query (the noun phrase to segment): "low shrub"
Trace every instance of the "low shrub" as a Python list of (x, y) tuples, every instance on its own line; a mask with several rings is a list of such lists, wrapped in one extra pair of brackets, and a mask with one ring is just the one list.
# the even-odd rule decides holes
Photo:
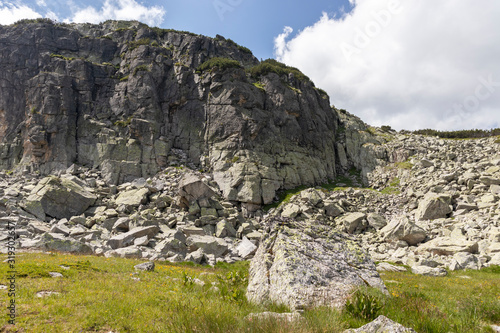
[(200, 65), (197, 69), (198, 72), (208, 71), (212, 71), (217, 70), (222, 71), (231, 68), (242, 68), (241, 64), (237, 61), (232, 59), (220, 57), (215, 57), (206, 61)]

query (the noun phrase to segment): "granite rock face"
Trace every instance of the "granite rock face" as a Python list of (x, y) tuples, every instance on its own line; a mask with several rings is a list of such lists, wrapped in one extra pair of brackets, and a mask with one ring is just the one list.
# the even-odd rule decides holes
[(275, 217), (267, 221), (270, 225), (271, 231), (261, 243), (258, 250), (251, 262), (247, 297), (250, 301), (258, 303), (273, 302), (280, 304), (285, 304), (292, 309), (301, 309), (321, 305), (340, 307), (344, 305), (345, 301), (354, 288), (361, 286), (371, 286), (387, 292), (386, 288), (377, 271), (375, 265), (367, 253), (345, 234), (336, 233), (331, 228), (316, 221), (299, 222), (291, 219)]
[[(213, 171), (214, 178), (226, 199), (245, 203), (249, 210), (274, 200), (276, 190), (304, 185), (313, 185), (333, 179), (336, 174), (336, 129), (339, 119), (330, 106), (328, 96), (319, 90), (307, 79), (269, 73), (252, 78), (244, 70), (260, 63), (249, 51), (220, 36), (214, 38), (148, 27), (138, 22), (108, 21), (99, 25), (77, 24), (25, 23), (0, 27), (0, 168), (40, 172), (46, 174), (65, 169), (73, 164), (101, 170), (108, 184), (117, 184), (152, 175), (167, 167), (175, 154), (185, 154), (194, 167)], [(200, 65), (215, 56), (239, 61), (241, 68), (197, 70)]]

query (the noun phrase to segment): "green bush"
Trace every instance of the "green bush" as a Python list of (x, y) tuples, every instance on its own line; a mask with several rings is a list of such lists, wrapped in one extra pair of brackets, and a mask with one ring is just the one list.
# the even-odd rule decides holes
[(55, 23), (54, 21), (48, 18), (37, 18), (35, 19), (22, 19), (15, 22), (14, 25), (28, 24), (35, 23), (45, 23), (54, 25)]
[(206, 71), (211, 71), (216, 70), (216, 69), (220, 71), (231, 68), (242, 68), (241, 64), (238, 61), (227, 58), (218, 57), (214, 57), (206, 61), (200, 65), (197, 69), (197, 71), (201, 72)]
[(275, 73), (280, 76), (284, 75), (293, 74), (296, 79), (303, 81), (310, 82), (310, 79), (296, 68), (288, 66), (273, 59), (268, 59), (263, 61), (259, 64), (247, 70), (250, 75), (256, 79), (260, 78), (261, 76), (266, 75), (270, 73)]
[(441, 131), (430, 129), (425, 129), (413, 131), (412, 133), (415, 134), (430, 136), (437, 136), (441, 138), (458, 139), (466, 139), (479, 138), (492, 137), (500, 135), (500, 128), (494, 128), (496, 129), (486, 130), (475, 129), (469, 130), (445, 131)]

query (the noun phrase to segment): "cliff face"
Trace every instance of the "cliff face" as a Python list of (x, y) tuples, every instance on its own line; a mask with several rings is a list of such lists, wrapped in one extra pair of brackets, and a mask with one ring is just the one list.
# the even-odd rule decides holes
[(201, 169), (212, 172), (226, 199), (243, 202), (250, 207), (271, 202), (277, 189), (321, 183), (336, 177), (335, 136), (338, 118), (330, 106), (328, 96), (320, 92), (309, 80), (299, 79), (291, 75), (270, 73), (253, 78), (242, 68), (214, 69), (199, 72), (197, 68), (210, 58), (221, 57), (236, 60), (247, 69), (260, 63), (249, 51), (222, 37), (212, 38), (180, 32), (150, 28), (137, 22), (121, 22), (111, 21), (98, 25), (82, 24), (60, 25), (41, 23), (0, 26), (0, 168), (34, 170), (47, 174), (75, 164), (100, 169), (109, 183), (119, 183), (154, 174), (170, 164), (169, 157), (174, 153), (186, 154), (191, 162)]

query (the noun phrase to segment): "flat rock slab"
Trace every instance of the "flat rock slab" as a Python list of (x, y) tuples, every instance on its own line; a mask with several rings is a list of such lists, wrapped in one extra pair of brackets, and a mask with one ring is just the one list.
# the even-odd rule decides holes
[(149, 226), (145, 227), (139, 227), (125, 233), (117, 235), (113, 237), (108, 240), (108, 244), (112, 249), (116, 249), (125, 247), (129, 246), (133, 244), (135, 239), (140, 238), (146, 236), (150, 239), (156, 235), (159, 232), (160, 228), (156, 226)]
[(265, 303), (272, 302), (286, 305), (293, 309), (302, 309), (314, 306), (326, 305), (336, 307), (342, 307), (353, 288), (369, 285), (387, 293), (386, 288), (377, 271), (375, 265), (366, 252), (348, 235), (334, 232), (329, 226), (310, 221), (296, 221), (280, 217), (270, 217), (266, 222), (272, 226), (271, 231), (262, 242), (250, 265), (249, 283), (247, 291), (248, 300), (255, 303)]
[(412, 273), (419, 275), (429, 276), (436, 277), (443, 277), (447, 275), (447, 271), (444, 268), (438, 267), (433, 268), (433, 267), (418, 265), (420, 266), (416, 266), (412, 267)]
[(125, 191), (119, 194), (115, 201), (117, 205), (125, 205), (137, 207), (141, 204), (143, 204), (147, 202), (147, 196), (149, 192), (150, 191), (146, 188), (142, 188), (138, 189), (135, 189), (127, 191)]
[(420, 245), (416, 250), (417, 254), (421, 254), (427, 252), (429, 252), (435, 255), (453, 255), (460, 252), (477, 253), (478, 251), (478, 243), (473, 241), (469, 241), (460, 239), (455, 239), (448, 237), (439, 237)]

